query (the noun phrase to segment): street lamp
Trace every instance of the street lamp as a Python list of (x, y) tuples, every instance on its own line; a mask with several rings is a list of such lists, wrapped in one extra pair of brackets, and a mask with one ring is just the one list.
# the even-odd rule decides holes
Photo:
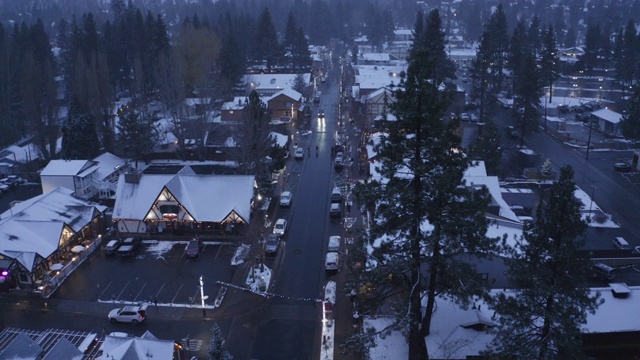
[(201, 304), (203, 312), (203, 317), (206, 317), (205, 300), (209, 297), (204, 295), (203, 277), (202, 274), (199, 278), (200, 289), (201, 299)]
[(592, 213), (592, 208), (594, 196), (594, 192), (596, 188), (594, 185), (591, 185), (592, 190), (591, 192), (589, 212), (589, 219), (591, 222), (592, 216), (591, 211)]
[(588, 138), (588, 142), (587, 147), (586, 156), (585, 160), (588, 161), (589, 154), (590, 148), (590, 144), (593, 127), (592, 120), (589, 115), (588, 119), (589, 133)]

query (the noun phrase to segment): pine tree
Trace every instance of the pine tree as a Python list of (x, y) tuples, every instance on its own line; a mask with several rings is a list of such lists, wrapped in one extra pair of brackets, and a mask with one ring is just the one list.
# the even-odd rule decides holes
[(280, 44), (279, 44), (275, 27), (272, 21), (272, 18), (268, 8), (266, 6), (262, 12), (257, 26), (254, 47), (254, 61), (266, 61), (267, 68), (270, 68), (276, 65), (281, 61), (282, 55)]
[(633, 93), (628, 103), (628, 110), (627, 114), (623, 115), (621, 125), (622, 129), (622, 133), (624, 137), (630, 140), (640, 140), (640, 84), (636, 84), (634, 87)]
[(90, 114), (81, 110), (76, 101), (72, 103), (68, 115), (62, 127), (62, 158), (70, 160), (85, 159), (91, 159), (95, 157), (99, 154), (99, 143), (93, 120)]
[(545, 84), (548, 84), (549, 92), (548, 102), (552, 103), (552, 90), (553, 82), (559, 78), (559, 75), (557, 71), (557, 61), (558, 53), (557, 44), (553, 27), (550, 24), (547, 29), (543, 31), (541, 64), (541, 75)]
[(500, 131), (493, 121), (494, 120), (489, 119), (482, 128), (482, 130), (479, 134), (476, 143), (471, 146), (470, 151), (470, 155), (475, 159), (484, 161), (487, 172), (490, 175), (497, 175), (502, 153)]
[(225, 341), (223, 337), (222, 332), (218, 324), (214, 323), (211, 329), (211, 341), (208, 350), (209, 360), (232, 360), (233, 358), (230, 352), (224, 349), (224, 345)]
[(514, 111), (516, 111), (516, 123), (521, 135), (520, 140), (522, 144), (525, 137), (538, 129), (540, 116), (540, 97), (542, 94), (542, 83), (540, 80), (540, 75), (533, 53), (528, 53), (523, 58), (519, 77), (516, 79), (514, 89)]
[(136, 160), (136, 167), (139, 160), (145, 159), (146, 155), (152, 153), (153, 149), (157, 144), (159, 136), (157, 129), (151, 119), (143, 116), (135, 112), (131, 112), (119, 117), (119, 121), (117, 125), (119, 132), (118, 140), (120, 149), (130, 158)]
[[(453, 255), (462, 252), (482, 252), (490, 248), (490, 241), (485, 237), (486, 223), (484, 212), (488, 199), (486, 189), (471, 190), (463, 185), (462, 177), (471, 161), (459, 149), (460, 139), (456, 131), (458, 123), (441, 121), (449, 103), (450, 88), (445, 86), (443, 91), (433, 76), (443, 76), (438, 65), (445, 55), (442, 47), (439, 52), (431, 51), (439, 48), (444, 39), (441, 30), (427, 24), (426, 28), (437, 33), (424, 34), (421, 39), (440, 39), (436, 41), (415, 44), (410, 56), (408, 71), (403, 76), (400, 89), (394, 92), (395, 102), (389, 106), (398, 120), (389, 124), (389, 133), (383, 136), (377, 151), (379, 162), (378, 170), (383, 180), (372, 180), (362, 194), (367, 204), (372, 204), (374, 215), (369, 240), (386, 239), (373, 255), (380, 260), (374, 269), (363, 274), (360, 284), (375, 283), (375, 289), (365, 287), (359, 296), (371, 306), (380, 306), (391, 297), (396, 298), (402, 293), (403, 303), (397, 304), (398, 322), (408, 326), (409, 359), (424, 359), (428, 357), (424, 339), (429, 333), (437, 294), (447, 294), (462, 301), (482, 290), (481, 279), (472, 271), (472, 266)], [(427, 303), (424, 317), (421, 300), (424, 296)], [(427, 18), (435, 21), (438, 15), (436, 10)]]
[(560, 178), (553, 185), (538, 209), (536, 223), (530, 230), (526, 230), (523, 238), (518, 240), (515, 246), (504, 249), (509, 255), (506, 261), (509, 268), (507, 274), (515, 289), (497, 296), (493, 305), (499, 323), (491, 349), (493, 353), (517, 358), (556, 359), (581, 359), (580, 326), (586, 323), (587, 313), (594, 313), (601, 302), (597, 296), (590, 295), (586, 282), (590, 265), (590, 260), (579, 252), (582, 242), (581, 237), (587, 226), (580, 214), (581, 203), (574, 195), (573, 169), (568, 165), (560, 169)]

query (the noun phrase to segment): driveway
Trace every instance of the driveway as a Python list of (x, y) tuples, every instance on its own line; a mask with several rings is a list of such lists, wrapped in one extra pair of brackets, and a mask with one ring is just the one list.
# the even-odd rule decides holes
[(219, 288), (217, 281), (230, 282), (234, 269), (230, 262), (237, 246), (226, 244), (207, 242), (199, 258), (187, 258), (184, 254), (186, 242), (179, 242), (147, 240), (143, 242), (134, 257), (105, 256), (99, 248), (72, 274), (68, 277), (53, 297), (61, 299), (123, 303), (128, 302), (152, 302), (154, 298), (161, 304), (171, 304), (179, 306), (200, 305), (200, 288), (199, 277), (203, 277), (204, 293), (208, 298), (205, 304), (212, 305)]

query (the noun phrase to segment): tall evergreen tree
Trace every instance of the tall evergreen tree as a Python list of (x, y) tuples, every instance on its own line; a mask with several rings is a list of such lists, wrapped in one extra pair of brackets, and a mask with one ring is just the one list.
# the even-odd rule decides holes
[(552, 25), (549, 25), (543, 32), (541, 56), (541, 75), (544, 83), (548, 85), (549, 91), (549, 96), (548, 101), (552, 103), (552, 93), (553, 82), (559, 78), (559, 73), (557, 72), (558, 52), (557, 44), (555, 36), (555, 32)]
[(523, 239), (518, 239), (514, 247), (506, 247), (508, 269), (507, 274), (515, 289), (508, 293), (502, 293), (495, 298), (494, 308), (498, 316), (499, 323), (492, 346), (492, 351), (498, 354), (520, 358), (553, 359), (581, 359), (580, 326), (586, 323), (587, 313), (594, 313), (600, 303), (597, 296), (590, 295), (586, 282), (590, 265), (589, 259), (578, 251), (582, 243), (581, 236), (586, 230), (586, 224), (580, 214), (581, 203), (574, 195), (573, 169), (567, 165), (560, 170), (559, 180), (554, 183), (538, 210), (536, 222), (532, 229), (525, 231)]
[(523, 142), (525, 137), (537, 130), (539, 126), (540, 110), (540, 97), (542, 94), (543, 83), (540, 79), (540, 72), (537, 66), (534, 54), (529, 53), (524, 56), (521, 65), (521, 69), (519, 72), (519, 77), (515, 80), (514, 93), (514, 110), (516, 113), (516, 122), (517, 126), (520, 131), (520, 141)]
[(630, 140), (640, 140), (640, 84), (635, 84), (633, 92), (628, 103), (627, 113), (622, 117), (622, 121), (621, 126), (624, 137)]
[(157, 143), (159, 136), (157, 129), (150, 118), (137, 113), (134, 111), (119, 116), (119, 121), (117, 125), (119, 132), (118, 142), (119, 148), (127, 157), (136, 161), (136, 168), (139, 160), (145, 160), (146, 156), (152, 152)]
[(276, 65), (282, 58), (282, 52), (280, 44), (279, 44), (275, 27), (272, 21), (272, 18), (268, 8), (266, 6), (261, 13), (256, 32), (254, 47), (254, 61), (266, 61), (267, 68), (270, 68)]
[(593, 69), (597, 64), (597, 57), (599, 52), (600, 52), (599, 48), (600, 40), (601, 33), (599, 24), (588, 24), (585, 39), (585, 46), (584, 50), (585, 52), (581, 59), (582, 64), (586, 74), (590, 75)]
[(491, 117), (495, 113), (497, 106), (497, 95), (502, 89), (504, 78), (504, 70), (508, 55), (509, 41), (507, 33), (507, 20), (501, 4), (500, 3), (485, 25), (484, 31), (480, 39), (480, 43), (476, 57), (472, 62), (472, 66), (470, 74), (472, 81), (472, 90), (471, 97), (479, 102), (480, 112), (480, 120), (483, 121), (487, 118)]
[[(463, 184), (462, 176), (471, 162), (459, 149), (460, 139), (456, 131), (458, 123), (441, 121), (448, 106), (451, 88), (446, 86), (443, 91), (435, 79), (443, 75), (438, 67), (441, 58), (445, 56), (443, 47), (439, 52), (429, 51), (440, 46), (428, 46), (424, 41), (411, 51), (408, 70), (394, 96), (397, 101), (389, 106), (398, 120), (390, 123), (388, 134), (383, 136), (377, 149), (380, 178), (368, 183), (366, 191), (367, 204), (372, 202), (374, 214), (369, 240), (386, 239), (375, 254), (379, 261), (376, 267), (364, 277), (377, 277), (375, 301), (378, 305), (387, 297), (402, 294), (403, 302), (397, 306), (398, 322), (408, 326), (409, 359), (424, 359), (428, 357), (424, 339), (429, 333), (437, 294), (447, 294), (462, 301), (482, 290), (481, 279), (473, 273), (473, 266), (453, 254), (483, 252), (491, 246), (485, 235), (487, 223), (483, 213), (488, 201), (486, 189), (477, 189), (473, 192)], [(424, 28), (437, 32), (425, 34), (421, 39), (437, 39), (432, 44), (444, 43), (442, 30), (428, 25)], [(426, 309), (423, 313), (421, 300), (426, 297)], [(435, 21), (437, 10), (429, 17)]]
[(487, 172), (490, 175), (498, 175), (498, 169), (499, 169), (502, 152), (500, 131), (493, 121), (490, 119), (486, 121), (484, 126), (479, 134), (476, 142), (470, 148), (470, 156), (474, 159), (484, 161)]
[(296, 31), (295, 41), (294, 45), (292, 49), (293, 61), (293, 69), (305, 69), (310, 67), (312, 63), (311, 54), (309, 50), (309, 45), (306, 38), (304, 32), (301, 27)]
[(99, 149), (100, 145), (98, 139), (93, 118), (88, 112), (84, 111), (78, 106), (77, 102), (73, 101), (70, 107), (67, 118), (65, 120), (62, 127), (62, 158), (70, 160), (83, 159), (91, 159), (99, 155)]

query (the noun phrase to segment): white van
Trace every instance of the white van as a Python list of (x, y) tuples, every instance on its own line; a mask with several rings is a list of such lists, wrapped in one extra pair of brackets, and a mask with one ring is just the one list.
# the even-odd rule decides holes
[(337, 252), (340, 250), (341, 238), (340, 236), (331, 236), (329, 237), (328, 250), (330, 252)]
[(629, 244), (624, 238), (620, 237), (616, 237), (615, 239), (614, 237), (613, 243), (616, 248), (622, 250), (631, 250), (631, 246)]

